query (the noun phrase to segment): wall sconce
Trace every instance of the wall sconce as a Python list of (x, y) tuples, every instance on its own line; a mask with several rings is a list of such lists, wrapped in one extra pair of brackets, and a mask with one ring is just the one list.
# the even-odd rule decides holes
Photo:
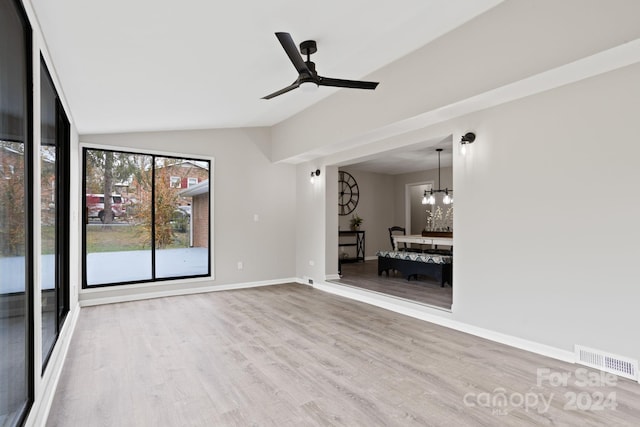
[(320, 176), (321, 171), (319, 169), (315, 169), (317, 170), (311, 172), (310, 175), (310, 181), (312, 185), (315, 181), (315, 178), (319, 176)]
[(460, 142), (461, 146), (460, 151), (462, 155), (466, 155), (466, 145), (469, 144), (473, 143), (475, 141), (476, 137), (475, 133), (471, 132), (467, 133), (461, 137), (461, 141)]

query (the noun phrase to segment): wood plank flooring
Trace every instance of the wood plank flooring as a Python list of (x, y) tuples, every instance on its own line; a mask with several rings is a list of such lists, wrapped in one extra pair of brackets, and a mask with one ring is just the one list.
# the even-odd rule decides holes
[(377, 260), (370, 260), (363, 262), (342, 264), (342, 277), (334, 282), (364, 289), (433, 306), (450, 310), (452, 305), (452, 288), (449, 283), (443, 287), (436, 281), (422, 275), (416, 280), (407, 281), (399, 272), (390, 272), (388, 278), (384, 273), (378, 277), (377, 268)]
[[(582, 387), (573, 382), (578, 366), (560, 362), (296, 284), (174, 297), (83, 308), (46, 426), (305, 426), (322, 425), (357, 426), (395, 426), (418, 425), (441, 426), (637, 426), (640, 421), (640, 384), (619, 378), (612, 384)], [(613, 393), (617, 409), (590, 410), (565, 408), (572, 393)], [(554, 386), (547, 381), (537, 384), (536, 370), (546, 368), (553, 374), (572, 374), (567, 386)], [(533, 407), (531, 396), (541, 396), (551, 403), (547, 409), (540, 401)], [(529, 398), (528, 408), (520, 398)], [(496, 396), (507, 396), (506, 404)]]

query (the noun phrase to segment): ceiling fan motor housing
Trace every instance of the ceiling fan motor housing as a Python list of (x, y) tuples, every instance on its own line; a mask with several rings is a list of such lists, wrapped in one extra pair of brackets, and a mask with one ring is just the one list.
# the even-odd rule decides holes
[(318, 51), (317, 50), (317, 45), (315, 40), (306, 40), (308, 41), (303, 41), (300, 45), (300, 51), (302, 55), (309, 55), (313, 54)]

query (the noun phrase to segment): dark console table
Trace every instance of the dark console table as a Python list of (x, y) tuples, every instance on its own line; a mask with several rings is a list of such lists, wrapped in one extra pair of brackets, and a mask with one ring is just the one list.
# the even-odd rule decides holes
[(342, 258), (342, 253), (339, 254), (339, 258), (341, 263), (364, 261), (365, 259), (365, 230), (357, 230), (355, 231), (339, 231), (339, 248), (346, 247), (355, 247), (355, 256), (350, 256), (346, 258)]

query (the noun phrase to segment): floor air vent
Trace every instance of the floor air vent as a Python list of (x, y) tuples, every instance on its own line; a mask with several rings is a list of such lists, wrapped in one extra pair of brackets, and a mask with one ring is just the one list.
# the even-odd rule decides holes
[(597, 350), (577, 345), (575, 346), (576, 358), (576, 362), (581, 364), (620, 376), (634, 380), (638, 380), (638, 361), (628, 358)]

